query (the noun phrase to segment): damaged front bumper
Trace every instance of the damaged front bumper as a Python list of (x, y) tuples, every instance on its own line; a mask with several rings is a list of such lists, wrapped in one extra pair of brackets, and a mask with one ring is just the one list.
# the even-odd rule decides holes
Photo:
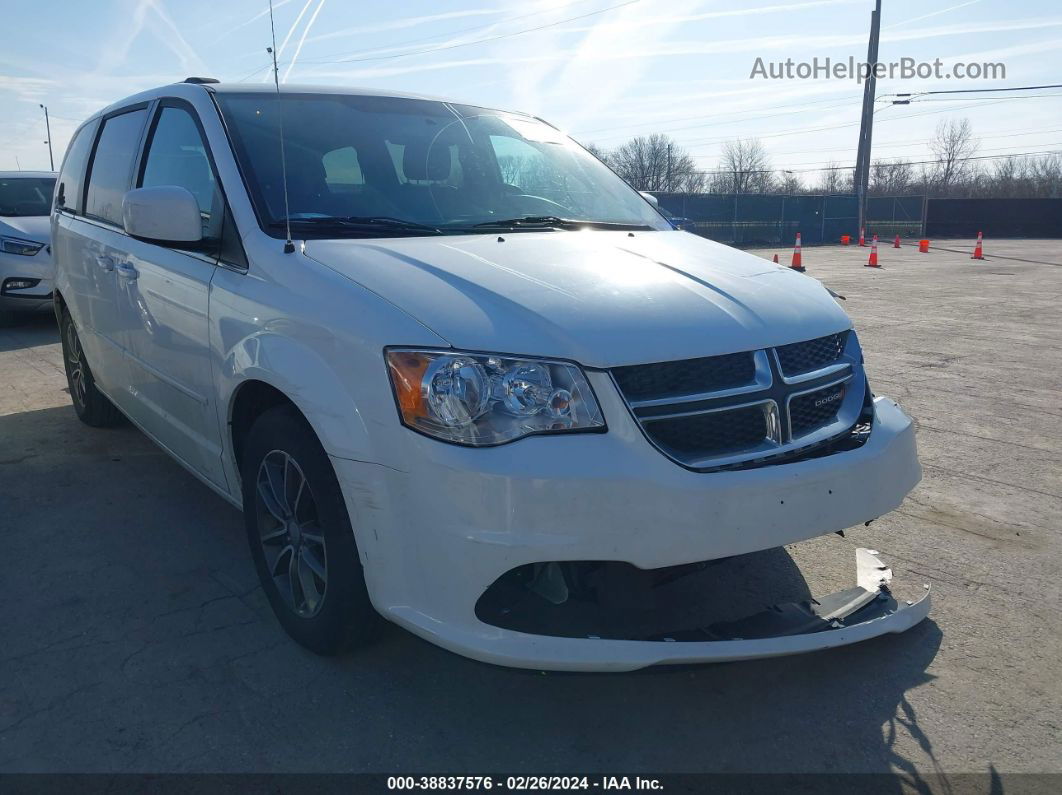
[[(885, 633), (904, 631), (925, 616), (928, 601), (901, 607), (884, 598), (858, 605), (843, 597), (817, 600), (819, 612), (801, 616), (799, 607), (780, 607), (739, 630), (691, 637), (686, 632), (718, 623), (717, 612), (728, 611), (727, 619), (739, 618), (769, 605), (809, 600), (808, 587), (781, 590), (769, 575), (761, 592), (739, 579), (733, 588), (750, 596), (747, 609), (717, 584), (725, 569), (712, 569), (709, 579), (685, 578), (683, 588), (695, 582), (715, 591), (669, 602), (678, 611), (661, 610), (642, 623), (658, 632), (631, 631), (630, 622), (583, 620), (576, 631), (531, 623), (518, 626), (485, 611), (484, 597), (499, 583), (526, 588), (538, 578), (535, 568), (555, 562), (566, 570), (580, 566), (589, 578), (574, 577), (575, 603), (592, 604), (599, 593), (626, 595), (629, 611), (652, 610), (663, 592), (657, 590), (653, 599), (638, 599), (639, 591), (611, 581), (615, 573), (641, 588), (638, 571), (658, 586), (660, 577), (684, 576), (685, 569), (774, 550), (861, 525), (898, 507), (920, 477), (912, 422), (891, 399), (875, 398), (873, 432), (859, 448), (782, 465), (707, 474), (685, 470), (651, 447), (622, 404), (603, 384), (597, 394), (611, 426), (606, 434), (529, 437), (517, 445), (474, 449), (442, 444), (413, 433), (404, 437), (410, 453), (402, 469), (332, 457), (354, 527), (370, 599), (383, 616), (443, 648), (483, 661), (532, 669), (623, 671), (657, 664), (730, 660), (796, 653), (850, 643)], [(807, 623), (779, 631), (765, 627), (781, 611)], [(492, 606), (520, 608), (512, 592)], [(608, 568), (606, 583), (589, 568)], [(707, 606), (694, 618), (687, 606)], [(509, 575), (530, 568), (529, 579)]]
[(486, 662), (508, 666), (550, 670), (589, 671), (629, 671), (655, 665), (723, 662), (797, 654), (843, 646), (887, 634), (904, 632), (927, 617), (931, 604), (930, 587), (926, 584), (918, 600), (897, 601), (890, 589), (892, 573), (874, 550), (856, 548), (856, 586), (823, 597), (775, 605), (738, 620), (691, 627), (659, 634), (651, 639), (620, 639), (596, 636), (570, 637), (526, 633), (498, 626), (488, 646), (481, 643), (482, 637), (464, 639), (452, 633), (429, 636), (437, 644)]

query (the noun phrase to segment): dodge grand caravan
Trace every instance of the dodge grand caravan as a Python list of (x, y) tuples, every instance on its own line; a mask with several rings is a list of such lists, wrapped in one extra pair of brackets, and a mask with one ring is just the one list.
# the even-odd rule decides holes
[(753, 658), (827, 648), (909, 628), (928, 614), (929, 597), (896, 601), (889, 588), (891, 573), (873, 550), (856, 549), (855, 586), (827, 596), (778, 604), (735, 620), (709, 621), (671, 586), (729, 558), (840, 531), (894, 510), (920, 478), (912, 422), (891, 399), (872, 395), (851, 321), (819, 281), (672, 227), (653, 205), (572, 140), (535, 117), (436, 100), (355, 90), (286, 87), (281, 93), (197, 78), (127, 98), (89, 119), (72, 138), (56, 188), (51, 226), (57, 266), (56, 305), (73, 405), (85, 424), (104, 427), (124, 416), (209, 487), (242, 510), (255, 567), (278, 621), (296, 641), (321, 654), (370, 641), (385, 618), (441, 646), (483, 661), (537, 669), (625, 670), (656, 664)]

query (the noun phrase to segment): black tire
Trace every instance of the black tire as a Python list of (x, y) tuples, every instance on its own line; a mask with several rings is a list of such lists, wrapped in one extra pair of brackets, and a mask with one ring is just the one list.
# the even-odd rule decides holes
[(279, 622), (296, 642), (319, 655), (332, 655), (351, 648), (366, 645), (377, 637), (384, 622), (369, 599), (352, 527), (333, 466), (309, 424), (292, 406), (277, 406), (263, 413), (253, 424), (244, 445), (241, 466), (244, 515), (249, 546), (264, 591)]
[(68, 311), (64, 309), (60, 325), (62, 346), (65, 369), (73, 406), (78, 417), (84, 423), (93, 427), (111, 427), (122, 423), (124, 418), (110, 400), (98, 390), (81, 345), (77, 330)]

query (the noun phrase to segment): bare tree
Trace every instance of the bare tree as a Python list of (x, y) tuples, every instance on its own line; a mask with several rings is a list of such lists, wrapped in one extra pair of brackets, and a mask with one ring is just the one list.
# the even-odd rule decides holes
[(645, 191), (696, 192), (703, 190), (704, 176), (697, 168), (694, 159), (667, 135), (653, 134), (648, 136), (635, 137), (607, 155), (606, 161), (622, 177), (636, 189)]
[[(967, 118), (940, 123), (929, 145), (936, 159), (918, 166), (902, 159), (872, 161), (869, 192), (874, 195), (900, 195), (921, 194), (958, 197), (968, 196), (1014, 198), (1062, 197), (1062, 155), (1050, 154), (1037, 157), (1007, 157), (997, 160), (974, 161), (978, 146)], [(655, 134), (632, 139), (618, 149), (608, 150), (592, 143), (585, 146), (638, 190), (696, 193), (708, 190), (720, 193), (802, 193), (808, 190), (797, 173), (773, 170), (764, 145), (757, 139), (733, 140), (725, 143), (719, 168), (709, 173), (698, 170), (691, 156), (665, 134)], [(831, 162), (823, 170), (812, 191), (824, 194), (849, 194), (853, 192), (853, 169)], [(550, 178), (531, 164), (499, 159), (500, 166), (515, 179), (544, 182)]]
[(605, 149), (599, 145), (591, 142), (583, 145), (585, 149), (604, 163), (609, 164), (610, 153)]
[(846, 169), (838, 166), (835, 161), (830, 161), (822, 171), (818, 188), (821, 193), (828, 194), (848, 193), (852, 192), (854, 169)]
[(773, 177), (769, 158), (762, 142), (757, 139), (737, 139), (724, 143), (719, 173), (716, 182), (716, 190), (725, 193), (765, 193), (770, 187)]
[(934, 137), (928, 145), (936, 158), (936, 163), (924, 172), (935, 191), (943, 195), (948, 193), (951, 188), (969, 175), (970, 158), (974, 156), (978, 148), (978, 143), (974, 138), (971, 124), (967, 118), (959, 120), (947, 120), (940, 122), (937, 126)]
[(773, 187), (776, 192), (788, 195), (803, 193), (805, 189), (804, 183), (797, 173), (790, 171), (783, 171)]
[(1026, 167), (1031, 185), (1030, 195), (1035, 197), (1052, 198), (1062, 197), (1062, 156), (1055, 154), (1027, 159)]
[(909, 161), (903, 160), (874, 160), (871, 165), (869, 192), (874, 195), (883, 195), (892, 196), (910, 194), (918, 189), (913, 168)]

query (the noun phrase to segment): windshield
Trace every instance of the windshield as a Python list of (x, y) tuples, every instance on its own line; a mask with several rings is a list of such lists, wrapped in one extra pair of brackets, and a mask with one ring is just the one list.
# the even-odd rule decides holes
[(50, 214), (51, 203), (55, 182), (55, 177), (0, 177), (0, 216), (46, 216)]
[(485, 233), (503, 228), (512, 230), (585, 227), (655, 229), (672, 228), (659, 213), (607, 167), (556, 129), (529, 117), (434, 101), (383, 97), (312, 94), (221, 94), (216, 95), (260, 220), (272, 236), (282, 237), (285, 216), (277, 112), (282, 103), (290, 217), (299, 237), (414, 235), (454, 232)]

